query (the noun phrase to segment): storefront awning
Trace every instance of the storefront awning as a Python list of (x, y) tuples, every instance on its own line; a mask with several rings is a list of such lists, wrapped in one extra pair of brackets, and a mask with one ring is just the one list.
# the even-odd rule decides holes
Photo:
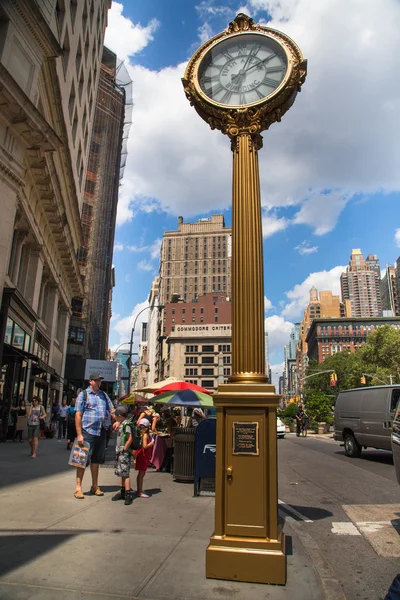
[(18, 348), (18, 349), (4, 342), (3, 353), (3, 357), (12, 358), (19, 360), (28, 359), (35, 361), (39, 360), (37, 356)]

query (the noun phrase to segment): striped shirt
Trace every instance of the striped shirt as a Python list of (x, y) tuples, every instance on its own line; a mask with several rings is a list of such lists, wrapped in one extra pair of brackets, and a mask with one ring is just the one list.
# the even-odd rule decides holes
[(82, 429), (95, 436), (100, 436), (102, 427), (108, 428), (109, 413), (114, 411), (114, 407), (108, 396), (101, 389), (96, 393), (94, 393), (89, 386), (86, 390), (87, 397), (86, 402), (82, 391), (78, 396), (75, 407), (75, 411), (82, 413)]

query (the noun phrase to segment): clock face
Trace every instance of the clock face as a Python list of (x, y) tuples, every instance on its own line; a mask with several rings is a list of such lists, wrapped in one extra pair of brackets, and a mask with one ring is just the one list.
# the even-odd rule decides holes
[(286, 53), (282, 45), (273, 38), (265, 34), (249, 33), (232, 35), (211, 47), (200, 63), (198, 71), (198, 79), (200, 88), (205, 95), (214, 102), (229, 106), (242, 106), (260, 102), (272, 94), (280, 85), (285, 78), (288, 70), (288, 61)]

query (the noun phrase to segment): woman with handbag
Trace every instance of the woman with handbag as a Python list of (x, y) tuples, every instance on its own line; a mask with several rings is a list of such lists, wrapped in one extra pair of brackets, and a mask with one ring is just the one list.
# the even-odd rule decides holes
[(41, 423), (45, 424), (46, 413), (44, 407), (39, 403), (39, 399), (36, 395), (32, 397), (32, 402), (26, 413), (28, 418), (28, 440), (30, 444), (31, 448), (31, 458), (36, 458), (37, 454), (38, 440), (40, 435)]

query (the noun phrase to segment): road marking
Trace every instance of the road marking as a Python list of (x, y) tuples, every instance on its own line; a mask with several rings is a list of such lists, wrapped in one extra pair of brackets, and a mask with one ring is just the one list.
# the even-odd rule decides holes
[(361, 536), (361, 534), (354, 524), (351, 522), (332, 522), (332, 527), (331, 531), (333, 534), (340, 535)]
[(312, 523), (314, 522), (303, 515), (295, 509), (281, 500), (279, 498), (278, 500), (278, 504), (279, 504), (286, 510), (296, 516), (296, 517), (304, 522), (308, 523)]
[(355, 526), (361, 533), (378, 555), (383, 557), (400, 558), (400, 537), (398, 529), (400, 520), (399, 504), (377, 504), (375, 505), (343, 505), (342, 507)]

